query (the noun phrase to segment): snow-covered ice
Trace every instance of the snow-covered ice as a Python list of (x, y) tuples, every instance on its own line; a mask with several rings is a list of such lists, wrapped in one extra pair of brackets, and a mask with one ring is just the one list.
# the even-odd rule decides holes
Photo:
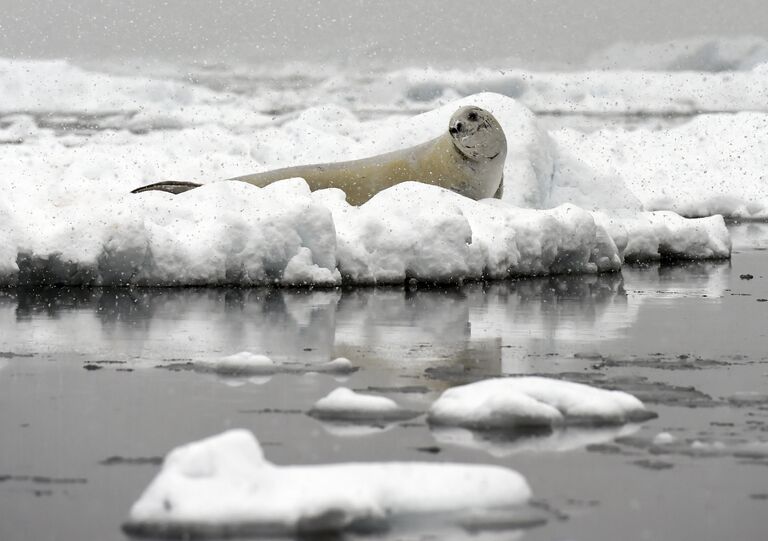
[(677, 439), (675, 436), (668, 432), (660, 432), (653, 437), (652, 443), (659, 446), (674, 443)]
[(338, 357), (320, 365), (319, 368), (323, 371), (328, 371), (341, 374), (353, 372), (357, 370), (357, 367), (348, 359), (344, 357)]
[[(160, 80), (92, 72), (62, 61), (0, 61), (4, 97), (0, 117), (0, 172), (0, 283), (38, 284), (155, 285), (265, 284), (334, 286), (343, 283), (397, 283), (409, 279), (456, 282), (483, 278), (618, 270), (624, 259), (689, 258), (728, 258), (731, 244), (722, 217), (710, 216), (704, 221), (687, 221), (663, 209), (701, 217), (717, 212), (739, 217), (762, 218), (765, 214), (765, 113), (702, 116), (683, 126), (657, 131), (548, 132), (523, 102), (495, 93), (476, 93), (454, 101), (432, 100), (429, 112), (409, 117), (398, 114), (365, 121), (330, 90), (324, 103), (273, 120), (258, 112), (275, 104), (172, 79)], [(502, 122), (509, 144), (503, 201), (473, 201), (431, 186), (409, 182), (384, 191), (359, 208), (347, 205), (338, 189), (310, 193), (302, 179), (285, 180), (263, 189), (239, 183), (214, 182), (244, 173), (296, 164), (354, 159), (411, 146), (441, 134), (455, 108), (470, 103), (489, 109)], [(160, 179), (193, 179), (208, 184), (178, 197), (156, 192), (131, 196), (130, 189)], [(504, 92), (507, 86), (487, 84), (481, 73), (442, 73), (432, 75), (455, 87), (460, 78)], [(87, 133), (65, 127), (89, 117), (101, 129)], [(760, 81), (759, 68), (731, 76)], [(730, 81), (764, 96), (758, 84)], [(603, 75), (589, 82), (597, 89), (612, 75)], [(619, 80), (626, 88), (642, 87)]]
[(646, 210), (670, 210), (691, 217), (710, 216), (716, 214), (743, 219), (768, 220), (768, 113), (743, 112), (736, 114), (701, 115), (682, 125), (663, 130), (639, 129), (604, 129), (588, 134), (569, 129), (559, 130), (551, 134), (558, 144), (577, 155), (594, 175), (620, 177), (626, 187), (642, 204)]
[(255, 354), (247, 351), (242, 352), (219, 358), (201, 360), (194, 363), (200, 367), (212, 370), (219, 373), (231, 375), (260, 373), (265, 372), (270, 373), (275, 371), (276, 367), (276, 363), (267, 356)]
[(532, 493), (525, 479), (515, 471), (499, 466), (404, 462), (398, 463), (355, 463), (312, 466), (277, 466), (266, 460), (255, 437), (246, 430), (232, 430), (222, 434), (177, 448), (168, 454), (159, 473), (132, 507), (124, 529), (132, 534), (155, 536), (206, 536), (303, 533), (386, 527), (399, 520), (437, 514), (456, 516), (491, 509), (511, 509), (526, 504)]
[(527, 428), (567, 425), (606, 425), (645, 420), (656, 416), (648, 411), (640, 400), (625, 392), (604, 390), (583, 384), (540, 377), (511, 377), (484, 380), (446, 390), (432, 405), (428, 413), (428, 419), (432, 424), (484, 429)]
[[(239, 377), (255, 375), (269, 375), (277, 373), (288, 373), (301, 374), (322, 373), (343, 376), (359, 370), (347, 358), (338, 358), (327, 362), (307, 363), (301, 363), (293, 361), (283, 362), (278, 362), (267, 356), (246, 351), (222, 357), (210, 357), (169, 362), (161, 366), (171, 369), (180, 369), (189, 368), (201, 371), (210, 371), (231, 378), (231, 382), (237, 382)], [(252, 378), (248, 381), (260, 381)]]
[(386, 397), (359, 393), (344, 387), (335, 388), (331, 393), (316, 402), (308, 414), (323, 419), (341, 421), (382, 421), (412, 418), (419, 414), (401, 407), (393, 400)]

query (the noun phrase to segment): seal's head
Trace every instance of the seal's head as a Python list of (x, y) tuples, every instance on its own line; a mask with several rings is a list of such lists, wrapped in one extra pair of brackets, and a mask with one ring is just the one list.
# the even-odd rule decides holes
[(472, 160), (488, 160), (499, 159), (504, 160), (507, 148), (505, 135), (500, 125), (490, 112), (475, 106), (464, 106), (456, 111), (452, 116), (449, 123), (449, 131), (456, 147), (463, 155)]

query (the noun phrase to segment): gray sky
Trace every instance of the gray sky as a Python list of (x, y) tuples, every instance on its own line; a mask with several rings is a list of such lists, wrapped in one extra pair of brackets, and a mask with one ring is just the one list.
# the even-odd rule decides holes
[(284, 0), (280, 1), (212, 0), (0, 0), (0, 57), (66, 57), (73, 58), (136, 57), (214, 61), (327, 60), (363, 65), (372, 58), (395, 64), (465, 63), (494, 58), (520, 58), (526, 63), (579, 63), (586, 55), (620, 40), (652, 42), (700, 35), (715, 36), (757, 35), (768, 38), (768, 6), (765, 0), (401, 0), (376, 1), (348, 0)]

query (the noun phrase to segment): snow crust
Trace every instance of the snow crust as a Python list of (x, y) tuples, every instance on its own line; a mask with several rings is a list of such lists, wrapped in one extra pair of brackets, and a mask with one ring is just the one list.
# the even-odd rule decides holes
[(565, 425), (604, 425), (619, 424), (647, 419), (656, 416), (645, 408), (641, 401), (628, 393), (604, 390), (582, 384), (539, 377), (516, 377), (491, 379), (448, 389), (432, 404), (427, 417), (432, 424), (485, 429), (496, 429), (522, 427), (547, 427)]
[[(397, 283), (409, 279), (456, 282), (469, 279), (618, 270), (624, 259), (647, 260), (661, 257), (728, 258), (731, 244), (722, 219), (714, 215), (699, 223), (651, 210), (673, 210), (696, 217), (720, 211), (730, 216), (765, 216), (764, 114), (758, 113), (732, 119), (704, 116), (686, 126), (657, 133), (644, 131), (579, 135), (565, 130), (549, 134), (533, 113), (504, 84), (494, 85), (480, 73), (437, 73), (433, 76), (457, 88), (461, 80), (508, 94), (478, 93), (446, 104), (443, 98), (421, 103), (436, 108), (415, 116), (391, 115), (364, 121), (329, 90), (323, 106), (305, 108), (276, 122), (258, 112), (273, 104), (174, 79), (153, 79), (89, 71), (63, 61), (0, 61), (0, 88), (5, 95), (0, 114), (0, 199), (0, 284), (188, 285), (239, 284), (319, 285)], [(411, 146), (443, 133), (447, 120), (458, 106), (472, 103), (490, 110), (504, 126), (509, 146), (503, 201), (472, 201), (437, 188), (408, 182), (383, 192), (361, 207), (349, 207), (337, 189), (310, 193), (302, 179), (285, 180), (263, 189), (242, 184), (213, 181), (253, 171), (290, 165), (353, 159)], [(154, 192), (131, 196), (129, 189), (161, 179), (192, 179), (210, 183), (180, 196)], [(722, 140), (730, 141), (736, 161), (711, 150)], [(701, 158), (702, 168), (690, 167), (684, 152)], [(664, 150), (679, 140), (682, 151), (672, 155)], [(91, 123), (99, 129), (81, 133), (79, 125)], [(644, 86), (622, 78), (622, 88)], [(513, 75), (494, 73), (508, 83)], [(618, 155), (622, 143), (629, 158)], [(324, 89), (339, 89), (329, 81)]]
[(277, 466), (266, 460), (255, 437), (246, 430), (232, 430), (216, 436), (176, 448), (168, 454), (159, 473), (132, 507), (125, 528), (128, 533), (145, 535), (204, 536), (307, 533), (321, 531), (380, 528), (404, 517), (435, 514), (442, 514), (521, 506), (529, 500), (531, 492), (526, 480), (512, 469), (496, 466), (406, 462), (396, 463), (354, 463), (312, 466)]

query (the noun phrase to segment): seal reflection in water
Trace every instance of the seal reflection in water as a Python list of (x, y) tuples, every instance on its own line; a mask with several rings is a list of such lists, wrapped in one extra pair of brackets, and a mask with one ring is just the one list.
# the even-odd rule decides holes
[[(359, 206), (377, 193), (396, 184), (407, 181), (417, 181), (442, 187), (476, 200), (493, 197), (500, 198), (503, 185), (503, 170), (507, 149), (506, 139), (500, 124), (489, 112), (474, 106), (466, 106), (457, 110), (450, 119), (447, 132), (433, 140), (406, 149), (352, 161), (291, 167), (237, 177), (229, 180), (240, 181), (263, 187), (279, 180), (300, 177), (307, 182), (311, 190), (338, 188), (345, 192), (348, 203)], [(132, 193), (156, 190), (177, 194), (201, 186), (195, 183), (165, 181), (135, 189)]]

